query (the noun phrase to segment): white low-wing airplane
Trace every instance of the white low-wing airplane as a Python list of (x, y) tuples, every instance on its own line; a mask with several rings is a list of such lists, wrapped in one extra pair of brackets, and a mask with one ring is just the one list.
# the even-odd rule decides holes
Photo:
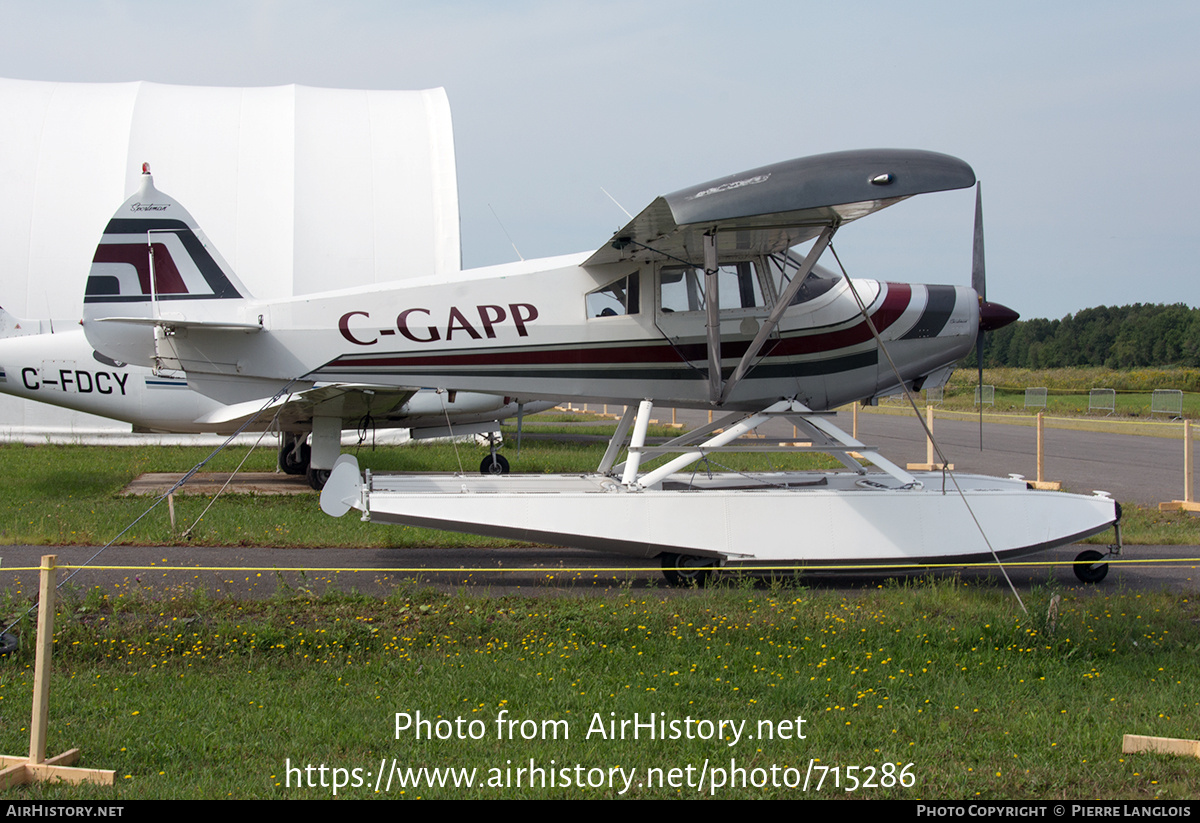
[[(661, 196), (594, 253), (509, 264), (391, 286), (359, 288), (270, 302), (252, 299), (182, 206), (156, 189), (149, 175), (108, 224), (94, 258), (85, 299), (85, 328), (89, 341), (109, 358), (184, 371), (194, 388), (229, 404), (270, 395), (286, 382), (299, 391), (323, 381), (438, 388), (626, 404), (626, 411), (595, 474), (580, 476), (434, 477), (361, 475), (353, 457), (340, 457), (321, 499), (324, 510), (338, 516), (354, 506), (368, 519), (535, 540), (661, 558), (669, 580), (705, 578), (713, 566), (728, 563), (910, 565), (1016, 555), (1066, 543), (1115, 525), (1120, 509), (1109, 497), (1035, 492), (1016, 479), (908, 473), (835, 427), (820, 413), (842, 404), (943, 382), (980, 333), (1017, 316), (968, 287), (915, 285), (838, 277), (815, 265), (839, 227), (913, 195), (973, 186), (975, 175), (965, 162), (945, 155), (910, 150), (866, 150), (799, 158)], [(685, 470), (773, 417), (784, 417), (850, 469), (839, 473), (714, 474)], [(653, 404), (728, 411), (720, 420), (658, 448), (644, 445)], [(1076, 572), (1097, 580), (1108, 568), (1082, 555)], [(680, 456), (645, 471), (642, 464), (670, 452)], [(855, 452), (881, 470), (869, 473)], [(812, 242), (802, 258), (789, 250)]]
[(414, 439), (461, 434), (485, 434), (492, 438), (493, 451), (482, 462), (481, 471), (504, 473), (508, 462), (493, 450), (499, 421), (521, 414), (532, 414), (553, 406), (551, 402), (518, 403), (511, 398), (477, 393), (402, 389), (386, 386), (323, 384), (268, 405), (269, 396), (229, 406), (191, 389), (184, 374), (157, 374), (150, 368), (118, 361), (95, 352), (82, 329), (53, 332), (44, 321), (19, 319), (0, 307), (0, 392), (11, 395), (130, 423), (136, 432), (231, 434), (253, 419), (247, 430), (275, 429), (283, 434), (279, 457), (280, 467), (290, 474), (306, 474), (316, 489), (322, 487), (340, 451), (342, 429), (407, 428)]

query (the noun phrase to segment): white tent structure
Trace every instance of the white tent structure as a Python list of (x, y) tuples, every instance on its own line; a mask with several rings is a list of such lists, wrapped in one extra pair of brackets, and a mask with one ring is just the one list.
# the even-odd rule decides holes
[[(136, 187), (143, 161), (150, 163), (158, 187), (183, 203), (255, 297), (281, 297), (459, 270), (461, 265), (456, 172), (450, 111), (444, 91), (339, 90), (296, 86), (261, 88), (188, 87), (149, 83), (83, 84), (0, 79), (0, 305), (19, 317), (52, 319), (55, 329), (75, 328), (80, 316), (84, 284), (97, 242), (109, 218)], [(128, 430), (128, 426), (3, 396), (0, 400), (0, 432)]]

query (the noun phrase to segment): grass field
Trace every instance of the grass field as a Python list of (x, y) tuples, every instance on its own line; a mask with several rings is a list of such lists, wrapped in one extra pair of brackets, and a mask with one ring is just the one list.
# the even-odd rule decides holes
[[(448, 596), (413, 579), (384, 600), (331, 591), (321, 597), (283, 586), (267, 601), (220, 600), (204, 589), (66, 590), (57, 615), (49, 753), (80, 746), (86, 767), (116, 769), (116, 788), (40, 785), (9, 790), (9, 799), (283, 798), (358, 798), (825, 797), (1000, 799), (1027, 798), (1195, 798), (1200, 776), (1189, 759), (1119, 753), (1123, 733), (1195, 738), (1200, 615), (1191, 599), (1174, 594), (1055, 588), (1050, 581), (1026, 594), (1027, 614), (1000, 588), (975, 588), (953, 578), (888, 585), (847, 595), (804, 588), (802, 577), (763, 584), (728, 575), (714, 590), (662, 592), (625, 589), (600, 597), (494, 597), (464, 589)], [(2, 446), (7, 501), (0, 514), (0, 542), (48, 544), (102, 544), (145, 510), (150, 501), (116, 496), (141, 471), (186, 471), (204, 450)], [(331, 546), (502, 545), (501, 541), (326, 518), (311, 494), (292, 498), (231, 495), (195, 526), (191, 541), (210, 545)], [(19, 653), (0, 660), (0, 754), (26, 751), (32, 685), (31, 616), (16, 628), (27, 639)], [(424, 445), (361, 454), (372, 469), (450, 471), (479, 462), (478, 448)], [(595, 467), (603, 444), (567, 445), (531, 438), (522, 445), (522, 471), (580, 471)], [(1195, 518), (1126, 508), (1126, 539), (1200, 544)], [(162, 507), (121, 538), (130, 543), (178, 542), (208, 500), (181, 497), (176, 500), (179, 528), (172, 532)], [(14, 619), (30, 606), (27, 593), (0, 592), (0, 614)], [(270, 449), (253, 454), (244, 468), (267, 471), (275, 458)], [(575, 435), (604, 435), (609, 424), (569, 425)], [(220, 455), (209, 468), (229, 471), (244, 455)], [(811, 467), (811, 456), (787, 457), (789, 468)]]
[[(604, 597), (557, 599), (448, 596), (412, 583), (386, 600), (331, 594), (318, 600), (294, 593), (257, 603), (211, 600), (202, 592), (175, 592), (171, 598), (112, 601), (97, 590), (78, 592), (60, 605), (56, 628), (50, 752), (80, 746), (88, 767), (116, 769), (116, 788), (37, 786), (9, 790), (6, 799), (321, 798), (350, 798), (833, 797), (978, 799), (1193, 798), (1200, 792), (1200, 774), (1190, 758), (1120, 754), (1123, 733), (1194, 738), (1200, 709), (1200, 615), (1194, 602), (1177, 596), (1094, 591), (1030, 592), (1028, 616), (1002, 591), (971, 588), (954, 579), (887, 587), (847, 596), (781, 584), (756, 590), (733, 581), (721, 589), (667, 596), (627, 591)], [(0, 661), (0, 753), (19, 754), (27, 747), (32, 661), (24, 650)], [(9, 598), (1, 603), (6, 614), (21, 605)]]
[[(1108, 388), (1116, 391), (1114, 417), (1151, 419), (1152, 392), (1157, 389), (1177, 389), (1183, 392), (1182, 409), (1184, 418), (1195, 419), (1200, 416), (1200, 371), (1193, 369), (1147, 369), (1115, 370), (1096, 367), (1042, 370), (1014, 369), (984, 369), (983, 384), (995, 386), (995, 404), (988, 410), (1034, 414), (1041, 409), (1050, 415), (1103, 416), (1109, 412), (1088, 411), (1090, 388)], [(960, 368), (953, 376), (944, 391), (943, 407), (956, 410), (975, 409), (976, 372)], [(1025, 407), (1025, 389), (1034, 387), (1048, 388), (1047, 405), (1042, 409)], [(1169, 415), (1157, 414), (1156, 419), (1168, 419)]]

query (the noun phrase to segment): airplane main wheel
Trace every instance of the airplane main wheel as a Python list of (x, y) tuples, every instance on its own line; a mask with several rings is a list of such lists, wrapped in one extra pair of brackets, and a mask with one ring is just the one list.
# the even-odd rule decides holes
[(298, 450), (294, 448), (294, 443), (286, 443), (281, 446), (279, 454), (279, 465), (283, 472), (290, 475), (307, 475), (311, 454), (311, 446), (307, 443), (303, 443)]
[(503, 475), (510, 473), (510, 467), (508, 461), (503, 456), (498, 454), (494, 455), (486, 455), (480, 465), (480, 473), (486, 475)]
[(662, 556), (662, 571), (669, 585), (676, 587), (689, 587), (693, 586), (700, 588), (707, 586), (714, 574), (717, 563), (713, 558), (665, 553)]
[(323, 489), (331, 474), (331, 470), (327, 469), (315, 469), (310, 465), (307, 470), (306, 474), (309, 485), (315, 490), (320, 491)]
[(1074, 566), (1074, 573), (1081, 582), (1089, 584), (1095, 584), (1100, 582), (1106, 577), (1109, 570), (1109, 563), (1097, 563), (1106, 556), (1099, 551), (1091, 550), (1082, 551), (1077, 557)]

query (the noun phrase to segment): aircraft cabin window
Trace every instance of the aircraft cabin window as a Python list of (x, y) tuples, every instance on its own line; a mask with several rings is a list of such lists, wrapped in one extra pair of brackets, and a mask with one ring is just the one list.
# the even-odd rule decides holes
[[(704, 291), (705, 274), (701, 268), (676, 266), (663, 268), (659, 273), (660, 311), (671, 312), (704, 311), (706, 307)], [(753, 261), (722, 264), (717, 274), (721, 309), (743, 309), (764, 306), (765, 302)]]
[(630, 315), (639, 313), (639, 298), (638, 275), (636, 272), (586, 295), (586, 311), (589, 318)]

